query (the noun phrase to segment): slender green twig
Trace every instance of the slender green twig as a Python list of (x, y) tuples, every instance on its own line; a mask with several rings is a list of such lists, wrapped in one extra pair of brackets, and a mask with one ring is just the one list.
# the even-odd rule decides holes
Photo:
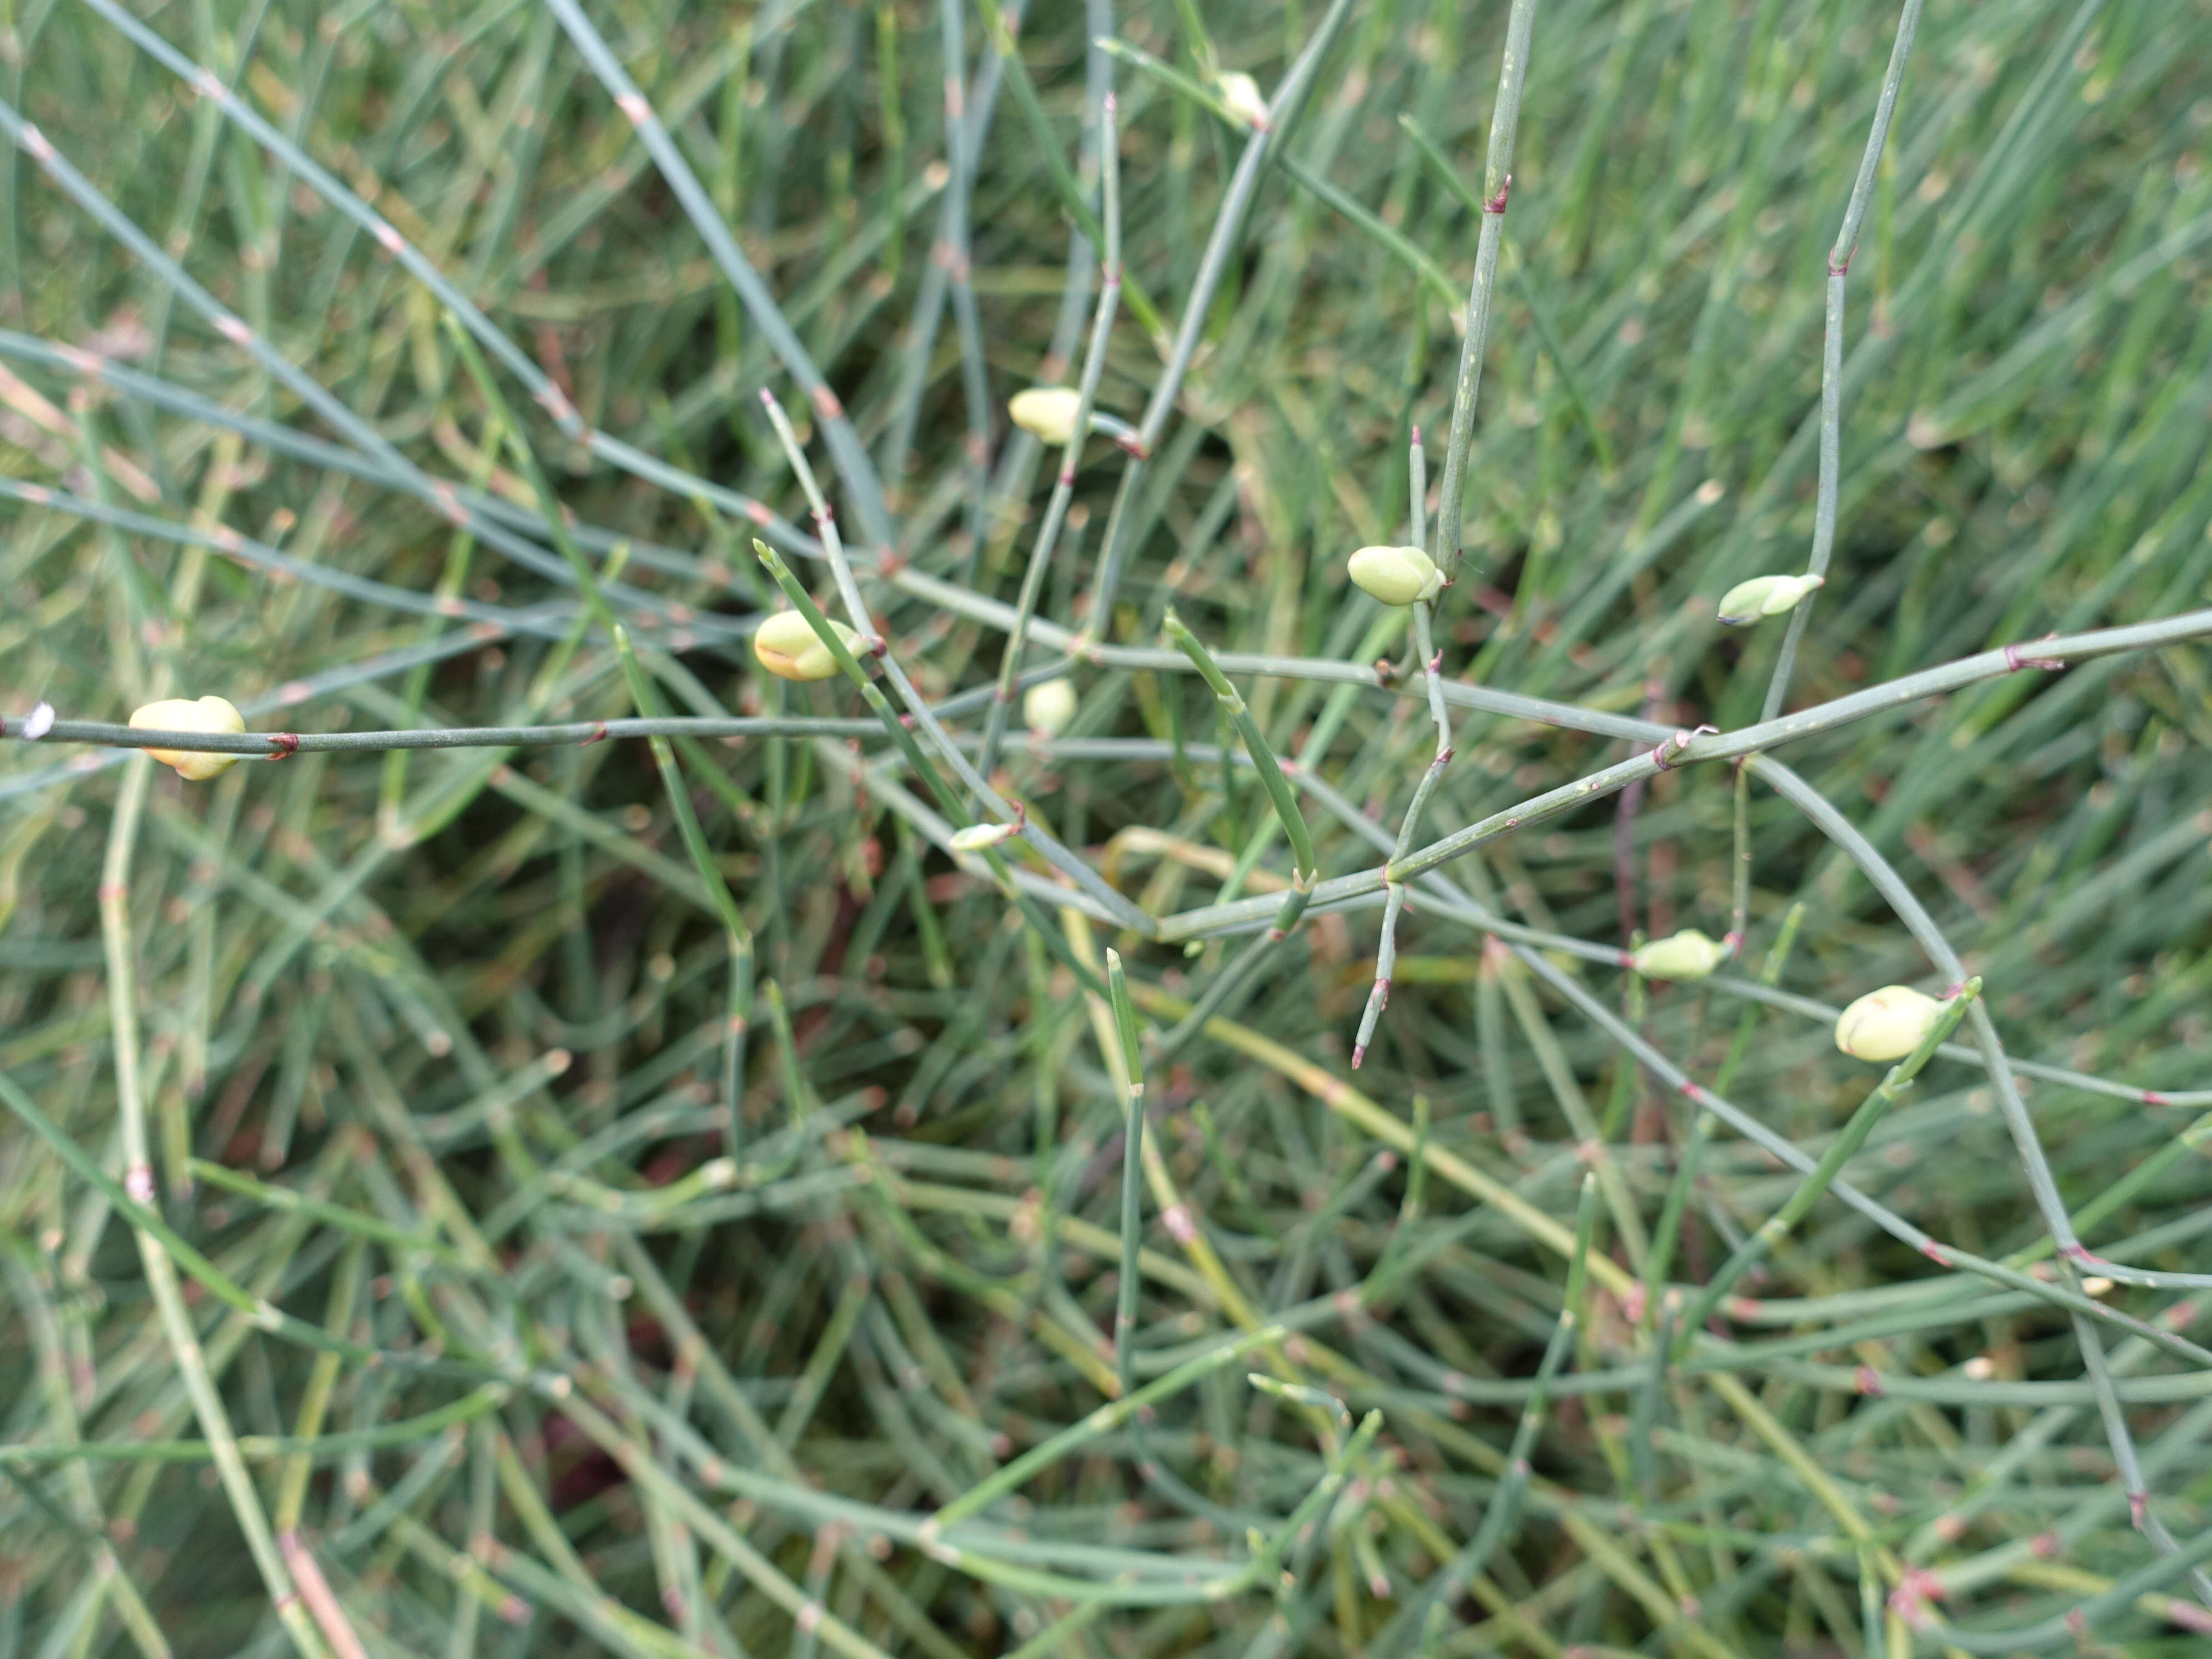
[[(128, 774), (111, 826), (101, 874), (100, 903), (107, 975), (118, 1103), (125, 1172), (123, 1186), (138, 1215), (135, 1230), (140, 1261), (170, 1353), (185, 1387), (235, 1520), (281, 1624), (303, 1659), (320, 1659), (328, 1650), (297, 1594), (295, 1582), (272, 1535), (261, 1498), (241, 1458), (229, 1415), (207, 1366), (204, 1352), (176, 1275), (174, 1236), (165, 1241), (147, 1224), (156, 1187), (146, 1130), (138, 1035), (137, 975), (129, 912), (130, 876), (152, 764), (143, 760)], [(7, 1103), (21, 1116), (31, 1103), (8, 1084)]]
[(1896, 1063), (1854, 1111), (1850, 1120), (1786, 1201), (1756, 1230), (1707, 1280), (1683, 1317), (1675, 1352), (1678, 1359), (1735, 1285), (1805, 1218), (1842, 1170), (1964, 1017), (1982, 988), (1978, 979), (1970, 979), (1947, 1003), (1910, 1055)]
[[(754, 549), (767, 569), (836, 661), (846, 678), (856, 686), (912, 769), (958, 827), (966, 812), (959, 797), (944, 782), (905, 725), (838, 634), (773, 549), (757, 540)], [(981, 854), (1002, 891), (1048, 947), (1089, 985), (1103, 992), (1103, 985), (1092, 968), (1073, 957), (1060, 934), (1040, 912), (1034, 899), (1018, 890), (1005, 858), (995, 845), (983, 848)]]
[(1255, 765), (1273, 810), (1291, 844), (1297, 883), (1310, 887), (1317, 874), (1312, 839), (1273, 753), (1243, 701), (1216, 665), (1206, 647), (1170, 609), (1164, 622), (1164, 633), (1191, 662), (1231, 719)]
[(1013, 1460), (952, 1502), (939, 1509), (932, 1518), (938, 1534), (1018, 1489), (1036, 1474), (1111, 1431), (1160, 1400), (1170, 1398), (1254, 1350), (1280, 1341), (1285, 1334), (1279, 1328), (1270, 1326), (1237, 1334), (1204, 1355), (1175, 1368), (1151, 1382), (1094, 1410), (1083, 1419)]
[(1109, 994), (1127, 1083), (1127, 1105), (1125, 1117), (1121, 1210), (1121, 1264), (1118, 1281), (1115, 1335), (1117, 1374), (1124, 1396), (1134, 1392), (1133, 1362), (1139, 1287), (1138, 1252), (1141, 1235), (1142, 1154), (1146, 1107), (1143, 1066), (1135, 1015), (1119, 953), (1107, 951)]
[(1455, 386), (1432, 555), (1449, 581), (1456, 578), (1462, 555), (1461, 527), (1477, 401), (1487, 342), (1496, 272), (1512, 181), (1515, 149), (1530, 57), (1537, 0), (1512, 0), (1486, 154), (1481, 228), (1466, 308), (1466, 325)]
[[(1890, 57), (1877, 100), (1876, 108), (1838, 235), (1827, 258), (1820, 413), (1820, 453), (1814, 530), (1807, 568), (1809, 574), (1825, 578), (1830, 567), (1838, 518), (1841, 470), (1841, 406), (1844, 374), (1842, 347), (1847, 278), (1918, 27), (1923, 0), (1903, 0)], [(1798, 650), (1819, 595), (1808, 593), (1791, 613), (1765, 696), (1762, 719), (1771, 720), (1783, 711)]]
[[(1109, 185), (1101, 212), (1094, 212), (1073, 172), (1067, 166), (1062, 151), (998, 0), (978, 0), (978, 9), (993, 46), (1006, 67), (1006, 77), (1052, 181), (1060, 204), (1091, 247), (1117, 248), (1116, 203)], [(1106, 265), (1116, 284), (1124, 284), (1132, 313), (1149, 335), (1163, 334), (1164, 320), (1142, 284), (1121, 273), (1117, 252), (1106, 253)], [(1109, 92), (1100, 155), (1109, 169), (1113, 167), (1114, 138)]]
[(1103, 641), (1109, 633), (1124, 562), (1128, 556), (1128, 519), (1137, 493), (1176, 408), (1214, 300), (1241, 240), (1268, 157), (1284, 149), (1299, 125), (1322, 60), (1351, 15), (1351, 0), (1334, 0), (1269, 100), (1267, 125), (1247, 137), (1211, 231), (1164, 362), (1129, 446), (1135, 459), (1127, 468), (1109, 514), (1084, 623), (1086, 641)]
[[(1073, 883), (1116, 915), (1121, 925), (1148, 933), (1152, 920), (1102, 881), (1094, 870), (1001, 798), (945, 730), (873, 626), (848, 561), (845, 558), (834, 514), (780, 405), (764, 390), (761, 398), (795, 472), (811, 504), (818, 535), (852, 626), (871, 642), (871, 654), (931, 747), (984, 812), (1013, 830)], [(933, 784), (933, 790), (956, 813), (965, 811)], [(756, 550), (764, 560), (775, 557), (765, 544), (756, 541)], [(851, 658), (840, 643), (841, 665)], [(864, 678), (860, 681), (865, 694), (873, 684)], [(894, 721), (900, 733), (905, 729), (903, 721)]]
[[(1416, 601), (1410, 608), (1415, 659), (1420, 665), (1436, 733), (1434, 757), (1417, 785), (1401, 822), (1390, 858), (1394, 863), (1410, 853), (1427, 801), (1441, 781), (1452, 758), (1451, 728), (1443, 695), (1442, 654), (1432, 641), (1431, 606), (1428, 601)], [(1373, 986), (1360, 1021), (1352, 1051), (1352, 1068), (1359, 1069), (1379, 1019), (1389, 1001), (1396, 950), (1396, 928), (1405, 901), (1404, 884), (1389, 879), (1389, 866), (1385, 866), (1386, 905), (1378, 945)], [(1409, 476), (1414, 496), (1411, 523), (1414, 544), (1421, 543), (1425, 496), (1425, 459), (1418, 427), (1412, 432)]]
[[(1712, 1115), (1693, 1106), (1690, 1125), (1654, 1231), (1652, 1250), (1644, 1271), (1643, 1323), (1650, 1327), (1659, 1317), (1671, 1267), (1680, 1243), (1690, 1194), (1702, 1178), (1704, 1158), (1712, 1134)], [(1787, 913), (1759, 971), (1760, 984), (1770, 987), (1778, 981), (1793, 949), (1805, 915), (1805, 906), (1797, 903)], [(1747, 1053), (1759, 1021), (1759, 1006), (1754, 1002), (1741, 1012), (1726, 1059), (1715, 1076), (1714, 1087), (1723, 1094), (1733, 1086), (1734, 1077)]]
[(987, 777), (992, 773), (1012, 704), (1029, 631), (1073, 495), (1082, 451), (1091, 434), (1091, 418), (1122, 285), (1118, 131), (1115, 95), (1109, 91), (1103, 101), (1101, 124), (1103, 198), (1105, 223), (1100, 292), (1089, 344), (1084, 359), (1071, 432), (1018, 597), (1013, 621), (1003, 647), (994, 699), (989, 710), (976, 769)]

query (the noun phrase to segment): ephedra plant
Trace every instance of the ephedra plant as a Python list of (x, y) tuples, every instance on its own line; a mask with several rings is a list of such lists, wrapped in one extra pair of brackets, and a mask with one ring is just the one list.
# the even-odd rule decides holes
[(2212, 1109), (2206, 301), (2212, 21), (2188, 6), (1512, 0), (1476, 7), (677, 7), (70, 5), (20, 11), (0, 41), (0, 495), (9, 501), (0, 838), (0, 1242), (6, 1249), (0, 1653), (1263, 1655), (2187, 1653), (2212, 1630), (2204, 1142)]

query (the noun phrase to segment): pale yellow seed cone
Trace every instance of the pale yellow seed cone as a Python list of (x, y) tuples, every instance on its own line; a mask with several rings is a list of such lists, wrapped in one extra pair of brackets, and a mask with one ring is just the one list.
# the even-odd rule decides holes
[(1905, 986), (1887, 986), (1865, 994), (1847, 1006), (1837, 1020), (1834, 1039), (1840, 1052), (1869, 1061), (1892, 1061), (1911, 1054), (1941, 1013), (1942, 1001)]
[[(806, 618), (795, 610), (775, 613), (764, 620), (754, 635), (752, 647), (757, 659), (768, 672), (789, 681), (817, 681), (830, 678), (840, 672), (836, 656), (815, 633)], [(849, 650), (859, 655), (862, 643), (857, 633), (832, 619), (830, 625)]]
[(1400, 607), (1435, 599), (1443, 588), (1443, 574), (1422, 549), (1408, 546), (1372, 545), (1356, 550), (1348, 561), (1347, 573), (1357, 586), (1385, 605)]
[(1686, 929), (1662, 939), (1649, 941), (1632, 952), (1632, 963), (1636, 971), (1650, 978), (1674, 981), (1694, 981), (1705, 978), (1729, 957), (1728, 947), (1696, 929)]
[(1029, 727), (1047, 736), (1057, 735), (1073, 717), (1078, 708), (1078, 692), (1071, 681), (1063, 678), (1047, 680), (1030, 688), (1024, 696), (1021, 711)]
[(1216, 90), (1229, 110), (1243, 125), (1265, 128), (1268, 120), (1267, 100), (1252, 76), (1240, 71), (1226, 71), (1216, 76)]
[[(246, 730), (242, 715), (228, 701), (212, 695), (196, 699), (165, 699), (140, 707), (131, 714), (128, 724), (137, 730), (238, 733)], [(156, 762), (171, 766), (185, 779), (198, 782), (211, 780), (233, 767), (240, 757), (235, 755), (149, 748), (146, 752)]]
[(1037, 387), (1018, 392), (1009, 401), (1009, 415), (1015, 424), (1054, 447), (1064, 447), (1073, 436), (1075, 422), (1080, 405), (1080, 394), (1073, 388)]

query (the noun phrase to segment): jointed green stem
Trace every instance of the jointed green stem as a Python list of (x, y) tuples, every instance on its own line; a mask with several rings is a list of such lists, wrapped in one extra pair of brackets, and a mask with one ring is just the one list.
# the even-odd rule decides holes
[(1313, 843), (1302, 814), (1271, 749), (1245, 702), (1222, 672), (1206, 647), (1170, 609), (1164, 620), (1164, 629), (1168, 638), (1190, 660), (1231, 719), (1255, 765), (1277, 818), (1291, 844), (1298, 885), (1310, 890), (1318, 875)]
[(1843, 1169), (1961, 1020), (1982, 988), (1979, 979), (1972, 979), (1950, 1000), (1910, 1055), (1895, 1064), (1855, 1110), (1851, 1117), (1790, 1196), (1709, 1279), (1682, 1320), (1675, 1352), (1678, 1359), (1735, 1285), (1804, 1219)]

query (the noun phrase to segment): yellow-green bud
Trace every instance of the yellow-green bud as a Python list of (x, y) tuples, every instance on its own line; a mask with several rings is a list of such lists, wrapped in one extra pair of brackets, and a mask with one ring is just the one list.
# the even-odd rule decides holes
[(1907, 987), (1887, 986), (1863, 995), (1844, 1009), (1836, 1023), (1835, 1041), (1840, 1052), (1872, 1062), (1900, 1060), (1915, 1050), (1941, 1013), (1943, 1005), (1939, 1000)]
[(949, 838), (951, 850), (961, 853), (980, 852), (999, 845), (1021, 833), (1021, 825), (1016, 823), (973, 824), (957, 831)]
[(1021, 707), (1024, 720), (1031, 729), (1047, 736), (1055, 735), (1066, 726), (1078, 710), (1078, 693), (1071, 680), (1060, 677), (1033, 685), (1025, 692)]
[(1686, 929), (1663, 939), (1650, 940), (1639, 947), (1632, 954), (1631, 963), (1637, 972), (1647, 977), (1669, 981), (1692, 981), (1705, 978), (1729, 958), (1729, 948), (1696, 929)]
[(1073, 438), (1081, 399), (1079, 392), (1070, 387), (1034, 387), (1015, 394), (1009, 403), (1009, 413), (1014, 424), (1052, 447), (1065, 447)]
[(1748, 626), (1762, 618), (1787, 613), (1796, 606), (1805, 596), (1825, 585), (1823, 576), (1809, 574), (1796, 575), (1768, 575), (1751, 579), (1729, 590), (1719, 604), (1717, 619), (1725, 625)]
[[(245, 730), (244, 719), (232, 704), (220, 696), (206, 696), (197, 700), (167, 699), (144, 705), (133, 712), (128, 721), (133, 728), (160, 731), (240, 733)], [(183, 779), (197, 781), (211, 780), (236, 764), (239, 756), (199, 751), (150, 749), (146, 750), (154, 760), (173, 767)]]
[(1386, 605), (1402, 606), (1432, 599), (1441, 592), (1443, 576), (1424, 550), (1417, 547), (1374, 545), (1360, 548), (1351, 556), (1347, 571), (1355, 584)]
[[(765, 618), (752, 638), (755, 659), (770, 673), (790, 681), (817, 681), (830, 678), (839, 672), (838, 660), (817, 636), (805, 617), (796, 611), (785, 611)], [(832, 620), (830, 624), (848, 649), (858, 655), (864, 642), (851, 629)]]
[(1218, 74), (1216, 78), (1216, 90), (1231, 113), (1243, 125), (1264, 128), (1268, 124), (1268, 105), (1254, 77), (1243, 72), (1230, 71)]

